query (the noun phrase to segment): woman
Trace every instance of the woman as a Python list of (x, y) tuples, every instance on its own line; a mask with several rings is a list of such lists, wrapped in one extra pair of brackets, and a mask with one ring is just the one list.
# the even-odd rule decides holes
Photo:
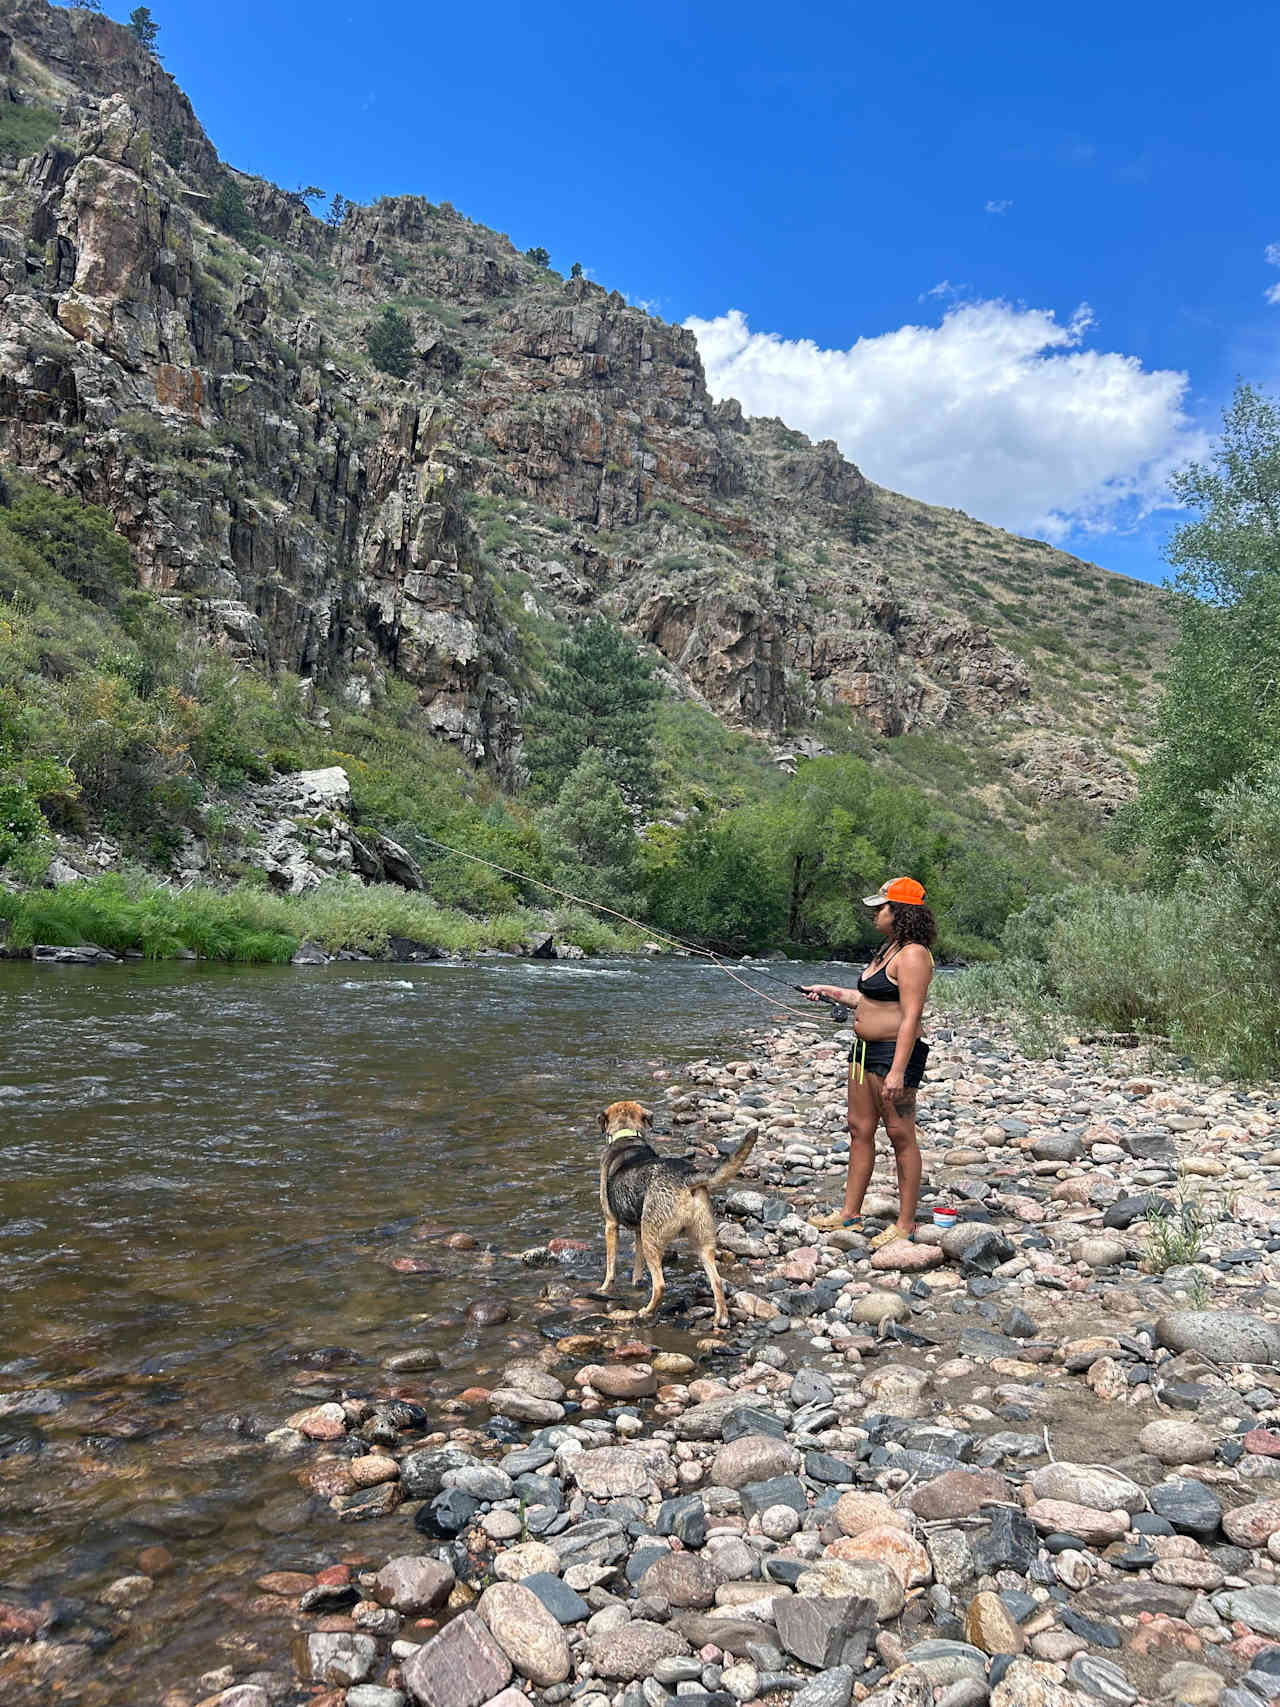
[(848, 1121), (850, 1152), (843, 1210), (811, 1221), (819, 1229), (842, 1227), (863, 1231), (861, 1208), (874, 1167), (876, 1128), (882, 1122), (894, 1152), (899, 1191), (899, 1211), (896, 1222), (870, 1240), (874, 1248), (898, 1238), (913, 1239), (921, 1176), (921, 1161), (915, 1126), (916, 1091), (923, 1077), (929, 1047), (921, 1040), (921, 1020), (934, 968), (931, 948), (937, 936), (936, 920), (924, 901), (924, 886), (908, 876), (888, 881), (863, 903), (874, 910), (873, 925), (886, 940), (852, 990), (830, 985), (813, 985), (806, 990), (809, 999), (837, 1001), (853, 1009), (855, 1037), (851, 1050), (848, 1080)]

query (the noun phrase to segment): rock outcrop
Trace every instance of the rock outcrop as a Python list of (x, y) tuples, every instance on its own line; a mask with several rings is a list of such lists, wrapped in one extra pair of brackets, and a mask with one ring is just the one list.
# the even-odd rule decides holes
[[(1124, 648), (1138, 614), (1157, 644), (1164, 625), (1158, 595), (1039, 545), (879, 492), (836, 448), (710, 398), (694, 338), (584, 278), (563, 279), (449, 206), (401, 196), (350, 209), (335, 228), (313, 217), (300, 197), (225, 167), (172, 78), (128, 31), (98, 13), (15, 0), (0, 75), (9, 99), (50, 108), (51, 140), (24, 161), (0, 159), (0, 453), (11, 466), (109, 509), (135, 550), (141, 577), (215, 644), (256, 665), (316, 678), (361, 705), (393, 674), (411, 684), (435, 732), (509, 780), (518, 766), (521, 705), (532, 683), (520, 631), (530, 609), (563, 624), (602, 607), (663, 655), (671, 683), (732, 722), (776, 737), (811, 726), (825, 708), (850, 712), (883, 736), (948, 724), (1089, 734), (1091, 685), (1110, 688), (1108, 647)], [(395, 303), (413, 328), (413, 368), (403, 381), (377, 372), (363, 349), (372, 306)], [(1087, 613), (1097, 657), (1083, 661), (1044, 636), (1069, 632)], [(1127, 627), (1099, 619), (1098, 600), (1123, 604)], [(1027, 776), (1059, 787), (1052, 756)], [(1075, 790), (1111, 804), (1114, 773), (1104, 788)]]

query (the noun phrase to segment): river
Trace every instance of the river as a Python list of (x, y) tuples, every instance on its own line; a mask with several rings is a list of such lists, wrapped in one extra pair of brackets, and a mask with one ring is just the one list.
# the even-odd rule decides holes
[[(419, 1379), (450, 1395), (501, 1366), (521, 1325), (536, 1328), (548, 1271), (520, 1267), (510, 1253), (561, 1235), (592, 1242), (574, 1268), (580, 1289), (599, 1277), (603, 1250), (595, 1172), (598, 1109), (618, 1095), (662, 1096), (652, 1076), (708, 1054), (732, 1056), (744, 1031), (765, 1025), (778, 1011), (706, 963), (683, 961), (494, 961), (407, 967), (342, 964), (308, 970), (149, 964), (78, 968), (0, 963), (0, 1601), (65, 1598), (60, 1638), (86, 1642), (92, 1658), (56, 1692), (68, 1704), (148, 1703), (247, 1652), (271, 1656), (271, 1633), (241, 1632), (229, 1613), (265, 1569), (314, 1569), (352, 1551), (413, 1549), (407, 1518), (342, 1527), (297, 1485), (297, 1465), (261, 1446), (261, 1433), (338, 1382), (377, 1387), (387, 1354), (425, 1344), (440, 1352), (442, 1372)], [(174, 1559), (143, 1603), (124, 1614), (96, 1598), (158, 1544)], [(425, 1223), (472, 1235), (477, 1246), (461, 1253), (412, 1235)], [(507, 1306), (512, 1322), (479, 1329), (464, 1313), (476, 1301)], [(772, 968), (773, 976), (848, 981), (847, 968)], [(734, 970), (775, 999), (788, 995), (750, 964)], [(396, 1272), (397, 1252), (431, 1255), (424, 1273)]]

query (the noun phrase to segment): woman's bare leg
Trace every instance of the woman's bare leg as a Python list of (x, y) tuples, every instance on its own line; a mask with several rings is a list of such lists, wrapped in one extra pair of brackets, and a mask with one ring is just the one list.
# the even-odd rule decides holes
[(849, 1070), (848, 1085), (847, 1121), (850, 1138), (850, 1149), (843, 1214), (847, 1217), (859, 1214), (874, 1167), (875, 1157), (875, 1133), (881, 1117), (871, 1078), (865, 1076), (859, 1081), (852, 1066)]
[(895, 1105), (883, 1097), (883, 1080), (876, 1079), (876, 1099), (886, 1132), (893, 1147), (900, 1202), (896, 1226), (904, 1234), (914, 1232), (922, 1174), (922, 1162), (917, 1138), (915, 1119), (916, 1093), (914, 1089), (906, 1089)]

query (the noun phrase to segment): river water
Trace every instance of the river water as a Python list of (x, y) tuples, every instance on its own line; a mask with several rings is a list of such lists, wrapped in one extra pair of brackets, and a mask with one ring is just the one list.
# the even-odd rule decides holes
[[(685, 960), (539, 963), (496, 959), (468, 965), (235, 968), (137, 964), (88, 969), (0, 963), (0, 1602), (65, 1600), (58, 1639), (83, 1643), (56, 1696), (87, 1707), (154, 1702), (220, 1664), (281, 1663), (291, 1632), (255, 1629), (245, 1611), (256, 1575), (273, 1568), (313, 1569), (350, 1553), (413, 1549), (407, 1518), (343, 1527), (297, 1484), (298, 1462), (279, 1459), (256, 1437), (336, 1385), (379, 1387), (387, 1354), (428, 1344), (441, 1354), (441, 1372), (416, 1379), (449, 1396), (502, 1366), (523, 1334), (546, 1329), (548, 1271), (521, 1267), (510, 1254), (558, 1235), (589, 1239), (592, 1248), (566, 1271), (581, 1291), (598, 1282), (604, 1258), (595, 1173), (598, 1110), (617, 1096), (662, 1097), (653, 1072), (741, 1051), (743, 1035), (778, 1012), (711, 966)], [(142, 1604), (122, 1613), (96, 1598), (158, 1544), (174, 1558)], [(52, 1686), (0, 1665), (0, 1696), (14, 1704), (47, 1700)], [(506, 1305), (511, 1323), (478, 1329), (463, 1313), (474, 1302)], [(419, 1234), (425, 1226), (472, 1234), (477, 1248), (461, 1252)], [(774, 976), (849, 981), (847, 968), (772, 968)], [(735, 969), (774, 998), (789, 997), (750, 966)]]

